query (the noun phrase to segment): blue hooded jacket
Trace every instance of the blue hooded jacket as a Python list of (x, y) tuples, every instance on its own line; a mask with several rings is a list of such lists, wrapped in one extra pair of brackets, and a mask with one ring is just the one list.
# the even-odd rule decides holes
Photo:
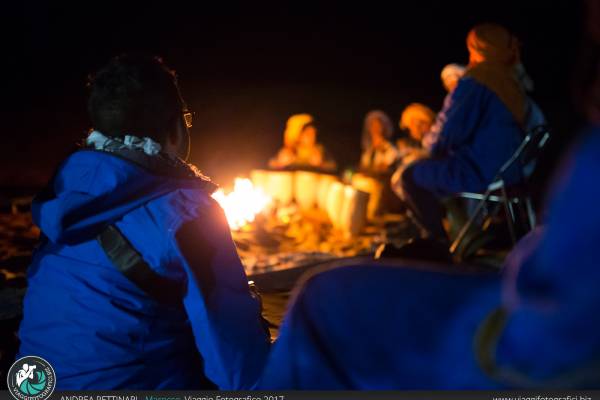
[(455, 266), (441, 271), (407, 261), (402, 263), (363, 261), (328, 269), (309, 278), (298, 291), (282, 326), (259, 385), (263, 389), (427, 389), (570, 388), (600, 388), (600, 292), (597, 287), (600, 280), (598, 245), (600, 238), (600, 128), (595, 128), (573, 156), (565, 162), (550, 205), (547, 225), (534, 231), (520, 241), (510, 254), (501, 275), (459, 275)]
[[(496, 94), (488, 88), (471, 77), (467, 77), (460, 80), (455, 90), (448, 95), (429, 135), (431, 158), (421, 160), (414, 164), (413, 175), (416, 183), (441, 197), (465, 191), (483, 192), (492, 181), (502, 165), (511, 157), (523, 139), (523, 131), (508, 109)], [(517, 183), (521, 178), (518, 168), (513, 168), (503, 177), (508, 184)]]
[[(262, 323), (258, 301), (251, 296), (246, 278), (222, 210), (210, 196), (213, 184), (200, 178), (160, 173), (113, 154), (83, 149), (71, 155), (62, 165), (48, 188), (32, 204), (33, 217), (46, 239), (37, 251), (28, 272), (29, 285), (24, 302), (24, 317), (19, 333), (21, 344), (19, 356), (36, 355), (45, 359), (56, 369), (58, 389), (184, 389), (218, 387), (226, 389), (251, 388), (258, 379), (270, 347), (268, 335)], [(112, 264), (96, 237), (109, 225), (115, 226), (156, 274), (184, 287), (180, 301), (172, 304), (156, 300), (131, 281)]]

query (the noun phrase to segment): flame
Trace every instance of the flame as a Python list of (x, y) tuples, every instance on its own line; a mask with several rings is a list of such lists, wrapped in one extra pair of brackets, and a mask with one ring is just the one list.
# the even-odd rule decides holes
[(217, 190), (212, 196), (220, 205), (223, 209), (231, 229), (237, 230), (254, 221), (256, 215), (262, 211), (271, 201), (270, 197), (264, 193), (262, 189), (254, 187), (250, 179), (236, 178), (234, 182), (234, 187), (233, 191), (227, 194), (221, 189)]

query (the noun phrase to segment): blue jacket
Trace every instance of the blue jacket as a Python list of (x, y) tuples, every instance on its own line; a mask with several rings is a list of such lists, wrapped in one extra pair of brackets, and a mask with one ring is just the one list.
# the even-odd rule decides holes
[[(413, 172), (416, 183), (440, 196), (445, 196), (464, 191), (484, 191), (492, 181), (502, 165), (516, 150), (523, 138), (523, 131), (507, 108), (495, 93), (472, 78), (467, 77), (460, 80), (455, 90), (449, 94), (436, 120), (428, 141), (432, 142), (430, 150), (431, 158), (419, 161), (414, 167)], [(518, 168), (512, 168), (504, 178), (508, 183), (516, 183), (520, 178)]]
[[(34, 355), (44, 357), (56, 369), (58, 389), (186, 389), (216, 386), (227, 389), (250, 388), (258, 379), (270, 347), (269, 339), (261, 321), (259, 304), (250, 294), (246, 278), (222, 210), (210, 196), (209, 183), (198, 178), (165, 175), (154, 172), (113, 154), (83, 149), (73, 154), (63, 163), (48, 189), (32, 205), (33, 218), (47, 240), (37, 251), (28, 272), (29, 287), (24, 302), (24, 317), (19, 333), (21, 344), (19, 356)], [(181, 284), (184, 290), (180, 301), (172, 304), (155, 300), (115, 268), (95, 237), (108, 225), (113, 225), (120, 231), (156, 274)]]
[[(600, 280), (598, 245), (600, 238), (600, 127), (596, 129), (564, 164), (550, 205), (547, 225), (525, 237), (513, 250), (501, 275), (464, 276), (455, 274), (449, 266), (445, 272), (431, 272), (409, 262), (386, 265), (365, 261), (327, 270), (308, 279), (297, 293), (280, 331), (259, 386), (265, 389), (486, 389), (522, 387), (600, 388), (600, 292), (597, 287)], [(496, 338), (483, 347), (494, 364), (487, 369), (477, 338), (491, 326), (484, 322), (498, 310), (504, 310), (505, 320), (493, 329)]]

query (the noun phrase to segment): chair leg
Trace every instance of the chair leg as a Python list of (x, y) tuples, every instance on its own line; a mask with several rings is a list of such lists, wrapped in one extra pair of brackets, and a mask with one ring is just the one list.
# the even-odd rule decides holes
[(459, 246), (462, 242), (466, 234), (486, 204), (488, 198), (491, 192), (488, 190), (484, 195), (483, 199), (479, 203), (475, 209), (473, 213), (469, 219), (459, 232), (456, 238), (452, 243), (449, 250), (451, 254), (455, 254)]
[(507, 195), (506, 190), (503, 185), (501, 189), (502, 195), (502, 200), (505, 210), (509, 232), (513, 245), (516, 244), (517, 240), (515, 230), (515, 221), (514, 210), (511, 202)]
[(536, 225), (536, 216), (535, 212), (533, 208), (532, 201), (530, 196), (526, 196), (524, 200), (525, 202), (530, 230), (534, 229)]

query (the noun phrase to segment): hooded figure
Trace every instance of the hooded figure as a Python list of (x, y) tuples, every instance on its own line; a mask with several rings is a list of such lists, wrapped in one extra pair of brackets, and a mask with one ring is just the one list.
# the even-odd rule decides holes
[(295, 114), (288, 118), (284, 132), (284, 145), (278, 152), (276, 156), (269, 161), (269, 165), (274, 168), (283, 168), (292, 165), (296, 160), (296, 153), (302, 129), (305, 125), (313, 122), (313, 117), (309, 114)]
[[(523, 128), (526, 112), (526, 96), (514, 72), (515, 63), (519, 61), (518, 40), (501, 26), (490, 24), (482, 24), (472, 29), (467, 38), (467, 44), (471, 60), (467, 71), (445, 103), (425, 141), (429, 148), (430, 158), (420, 160), (395, 175), (392, 183), (396, 192), (405, 200), (417, 222), (423, 228), (424, 234), (446, 241), (446, 234), (441, 223), (444, 213), (439, 200), (460, 192), (483, 192), (491, 183), (501, 166), (515, 152), (523, 137)], [(509, 185), (517, 182), (522, 178), (516, 164), (503, 178)]]
[(327, 153), (323, 145), (317, 142), (317, 128), (312, 116), (308, 114), (295, 114), (288, 119), (284, 133), (284, 145), (278, 152), (276, 156), (269, 161), (269, 166), (273, 168), (285, 168), (292, 167), (331, 170), (335, 169), (335, 163)]
[(393, 168), (398, 158), (398, 152), (394, 145), (390, 141), (393, 135), (393, 126), (390, 118), (382, 111), (379, 110), (369, 111), (364, 120), (361, 143), (362, 145), (362, 152), (360, 164), (360, 169), (367, 172), (384, 173)]
[(287, 121), (286, 126), (284, 133), (284, 147), (295, 148), (298, 144), (299, 139), (302, 130), (305, 125), (313, 122), (314, 118), (309, 114), (296, 114), (289, 117)]
[(465, 76), (471, 77), (495, 93), (511, 113), (517, 122), (523, 124), (525, 116), (525, 92), (521, 82), (518, 78), (516, 67), (520, 62), (519, 42), (517, 38), (500, 25), (490, 23), (478, 25), (471, 30), (467, 37), (467, 45), (470, 57), (470, 61)]
[(83, 149), (75, 152), (64, 161), (47, 187), (32, 203), (33, 220), (42, 231), (42, 243), (36, 252), (28, 272), (28, 289), (24, 302), (24, 318), (21, 324), (19, 357), (34, 354), (48, 360), (56, 372), (58, 389), (136, 389), (251, 388), (257, 379), (271, 344), (261, 319), (259, 302), (252, 295), (222, 210), (211, 196), (216, 186), (194, 168), (177, 157), (179, 145), (186, 140), (190, 115), (180, 99), (174, 77), (159, 60), (118, 57), (97, 74), (92, 84), (89, 106), (95, 131), (90, 134)]

